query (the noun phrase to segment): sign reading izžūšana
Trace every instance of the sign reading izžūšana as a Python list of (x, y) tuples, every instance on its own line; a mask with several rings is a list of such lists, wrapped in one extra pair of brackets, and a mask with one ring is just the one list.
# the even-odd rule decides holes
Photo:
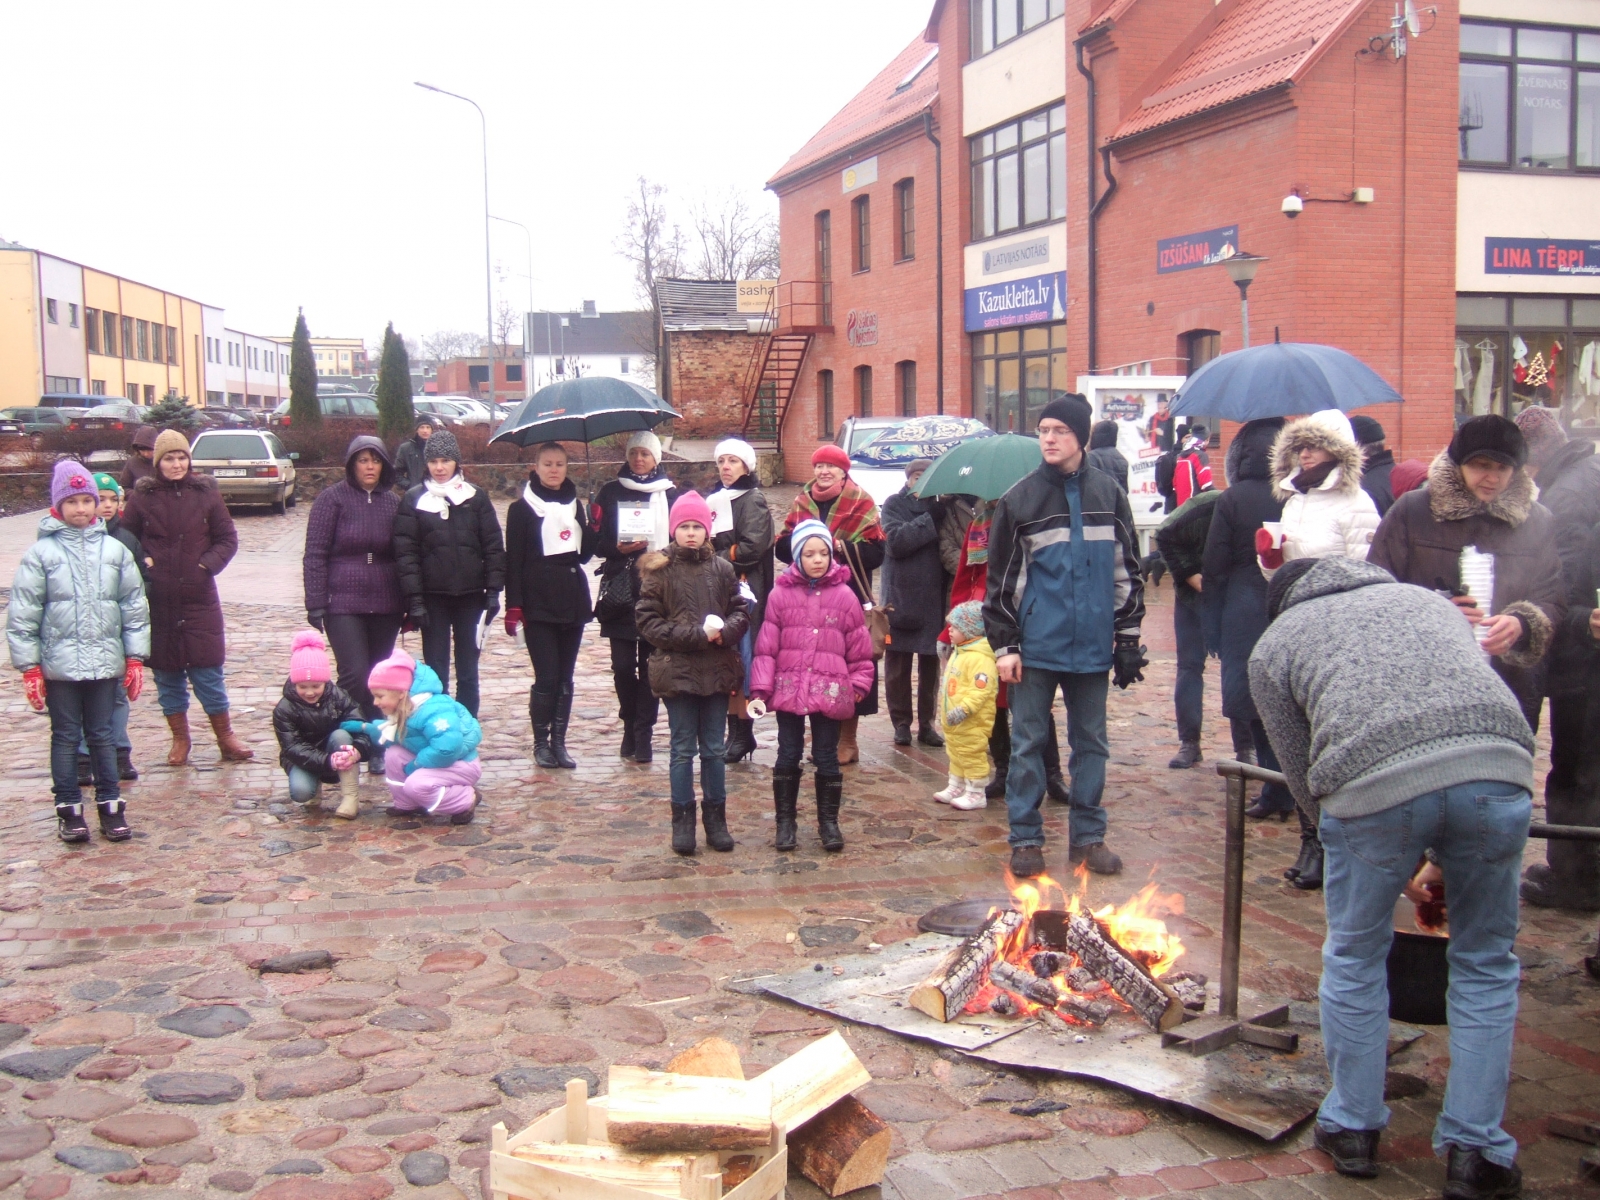
[(999, 283), (985, 284), (964, 291), (964, 324), (967, 332), (978, 332), (1021, 325), (1060, 321), (1065, 319), (1066, 289), (1066, 271), (1058, 271)]
[(1577, 275), (1600, 275), (1600, 241), (1560, 239), (1509, 238), (1485, 237), (1484, 269), (1487, 274)]
[(1164, 274), (1220, 263), (1238, 253), (1238, 225), (1157, 240), (1157, 271)]

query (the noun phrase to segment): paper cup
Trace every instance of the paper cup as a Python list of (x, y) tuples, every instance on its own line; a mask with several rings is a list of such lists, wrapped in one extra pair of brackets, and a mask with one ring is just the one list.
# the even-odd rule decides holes
[(1282, 549), (1283, 541), (1283, 527), (1281, 522), (1268, 521), (1262, 523), (1262, 528), (1268, 532), (1272, 540), (1271, 544), (1274, 549)]

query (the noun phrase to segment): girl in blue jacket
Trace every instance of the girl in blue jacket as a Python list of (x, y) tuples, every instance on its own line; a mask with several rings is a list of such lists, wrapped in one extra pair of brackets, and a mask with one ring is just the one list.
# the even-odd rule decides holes
[(482, 732), (476, 719), (461, 705), (446, 694), (436, 673), (424, 664), (420, 665), (402, 650), (374, 665), (367, 682), (375, 703), (386, 719), (379, 722), (346, 721), (342, 726), (347, 732), (366, 732), (374, 746), (383, 749), (386, 779), (396, 811), (448, 815), (452, 824), (471, 823), (480, 796), (475, 787), (482, 774), (477, 751)]

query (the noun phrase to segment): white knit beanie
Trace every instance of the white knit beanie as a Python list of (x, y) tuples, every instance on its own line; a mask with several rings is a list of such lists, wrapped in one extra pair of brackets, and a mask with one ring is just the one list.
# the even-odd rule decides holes
[(714, 461), (725, 455), (737, 456), (746, 466), (750, 474), (757, 470), (757, 456), (752, 446), (742, 438), (730, 437), (724, 439), (716, 444), (713, 456)]
[(663, 452), (660, 440), (652, 431), (645, 430), (633, 433), (626, 444), (625, 453), (637, 447), (642, 447), (648, 450), (654, 457), (659, 465), (662, 459)]

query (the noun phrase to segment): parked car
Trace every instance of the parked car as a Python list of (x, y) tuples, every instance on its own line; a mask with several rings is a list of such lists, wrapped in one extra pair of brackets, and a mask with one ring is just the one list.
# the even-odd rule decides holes
[(0, 438), (19, 437), (24, 434), (24, 425), (21, 419), (7, 415), (7, 413), (0, 413)]
[(128, 401), (122, 400), (99, 405), (89, 409), (83, 419), (86, 428), (107, 427), (118, 429), (132, 429), (144, 423), (144, 410)]
[[(318, 402), (324, 419), (377, 419), (378, 411), (375, 400), (369, 394), (349, 392), (318, 394)], [(290, 400), (284, 400), (272, 412), (268, 419), (269, 426), (289, 426)]]
[(35, 446), (41, 445), (46, 434), (74, 432), (82, 428), (75, 414), (81, 411), (47, 407), (19, 406), (0, 411), (0, 416), (20, 424), (22, 434), (30, 438)]
[(216, 407), (208, 406), (199, 410), (200, 419), (210, 428), (232, 429), (239, 428), (249, 429), (255, 426), (247, 412), (225, 407)]
[(38, 406), (42, 408), (71, 409), (87, 410), (108, 402), (104, 395), (97, 395), (73, 393), (44, 393), (40, 398)]
[(225, 503), (270, 504), (280, 514), (294, 504), (296, 472), (294, 458), (274, 433), (268, 431), (208, 429), (196, 434), (190, 450), (194, 471), (214, 477)]
[[(853, 461), (849, 474), (880, 506), (905, 486), (905, 471), (903, 466), (887, 466)], [(852, 456), (868, 443), (889, 429), (897, 428), (911, 418), (904, 417), (865, 417), (849, 416), (841, 424), (835, 443)]]
[(426, 416), (433, 418), (447, 428), (473, 423), (469, 418), (467, 413), (457, 401), (435, 398), (417, 399), (413, 398), (413, 409), (415, 416), (419, 418)]
[(453, 405), (463, 413), (463, 421), (467, 424), (480, 424), (497, 425), (502, 418), (497, 406), (491, 406), (488, 402), (469, 397), (447, 396), (440, 399)]

